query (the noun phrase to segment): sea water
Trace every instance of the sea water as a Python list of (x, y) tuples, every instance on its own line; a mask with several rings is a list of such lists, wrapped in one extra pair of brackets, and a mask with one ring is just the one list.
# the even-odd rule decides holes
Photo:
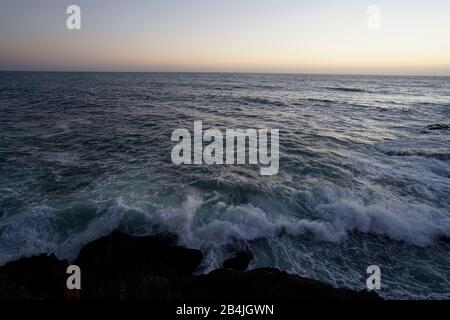
[[(265, 74), (125, 73), (0, 73), (0, 264), (23, 257), (45, 252), (72, 260), (85, 244), (117, 229), (137, 236), (168, 232), (177, 233), (181, 245), (201, 249), (205, 257), (199, 272), (209, 272), (238, 250), (249, 249), (256, 255), (251, 268), (271, 266), (343, 287), (365, 289), (366, 266), (379, 265), (382, 273), (382, 296), (389, 298), (450, 298), (450, 245), (440, 239), (450, 236), (450, 130), (427, 130), (430, 124), (450, 124), (450, 78)], [(261, 176), (257, 165), (174, 165), (171, 160), (171, 133), (178, 128), (193, 128), (194, 121), (203, 121), (203, 128), (279, 129), (279, 173), (274, 176)]]

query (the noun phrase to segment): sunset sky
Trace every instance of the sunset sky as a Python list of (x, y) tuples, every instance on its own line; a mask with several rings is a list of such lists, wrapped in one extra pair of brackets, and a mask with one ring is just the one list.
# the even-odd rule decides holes
[[(0, 0), (0, 70), (111, 71), (204, 71), (321, 73), (450, 75), (450, 0), (418, 0), (374, 1), (356, 0), (316, 1), (290, 0), (151, 0), (124, 1), (78, 0), (65, 1), (43, 0)], [(66, 25), (66, 7), (72, 4), (80, 6), (82, 14), (82, 30), (67, 30)], [(367, 8), (371, 5), (378, 5), (381, 10), (381, 30), (371, 30), (366, 26)]]

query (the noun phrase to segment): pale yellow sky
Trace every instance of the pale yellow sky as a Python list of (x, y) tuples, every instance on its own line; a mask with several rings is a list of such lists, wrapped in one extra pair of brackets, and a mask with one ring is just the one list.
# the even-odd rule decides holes
[[(344, 0), (329, 1), (259, 0), (216, 0), (116, 1), (84, 0), (76, 1), (82, 11), (82, 30), (67, 30), (65, 23), (67, 16), (65, 9), (72, 2), (18, 0), (7, 4), (1, 3), (0, 18), (0, 70), (85, 70), (114, 71), (221, 71), (392, 74), (427, 74), (450, 75), (450, 1), (435, 0), (427, 1), (368, 1)], [(380, 8), (381, 29), (375, 30), (367, 28), (367, 8), (374, 3)]]

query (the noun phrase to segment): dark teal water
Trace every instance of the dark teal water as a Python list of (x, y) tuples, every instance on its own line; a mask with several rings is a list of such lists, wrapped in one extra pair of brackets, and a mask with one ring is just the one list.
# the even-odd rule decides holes
[[(170, 231), (178, 234), (183, 245), (199, 248), (205, 253), (203, 273), (216, 267), (237, 249), (248, 248), (257, 256), (252, 267), (274, 266), (343, 287), (364, 288), (367, 265), (378, 264), (382, 271), (382, 295), (389, 298), (450, 298), (450, 247), (439, 239), (450, 235), (450, 130), (426, 130), (428, 124), (450, 124), (450, 78), (230, 74), (86, 73), (0, 73), (0, 263), (43, 252), (52, 252), (63, 258), (73, 258), (84, 244), (117, 229), (139, 235)], [(173, 130), (185, 127), (192, 131), (194, 120), (202, 120), (205, 128), (280, 128), (280, 173), (273, 177), (262, 177), (255, 166), (173, 166), (170, 155), (174, 143), (169, 140)]]

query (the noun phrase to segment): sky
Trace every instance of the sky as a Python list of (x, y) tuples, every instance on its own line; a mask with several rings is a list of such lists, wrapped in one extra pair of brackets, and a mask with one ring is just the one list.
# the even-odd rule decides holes
[[(250, 72), (374, 74), (450, 75), (450, 0), (332, 0), (305, 1), (301, 0), (71, 0), (0, 0), (0, 70), (79, 71), (141, 71)], [(74, 4), (81, 8), (81, 30), (69, 30), (66, 26), (66, 7)], [(375, 4), (380, 10), (380, 29), (374, 29), (367, 26), (368, 15), (367, 8)]]

